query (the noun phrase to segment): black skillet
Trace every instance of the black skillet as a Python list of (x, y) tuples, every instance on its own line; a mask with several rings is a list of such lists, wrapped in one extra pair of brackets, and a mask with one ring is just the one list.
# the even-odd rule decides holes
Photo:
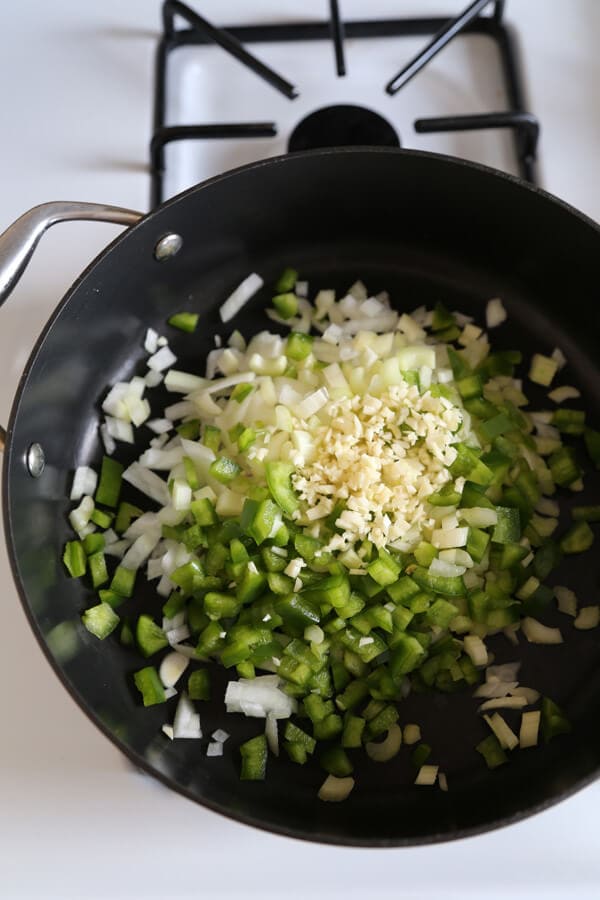
[[(512, 753), (510, 764), (489, 773), (473, 747), (487, 734), (470, 694), (411, 696), (401, 706), (401, 722), (418, 721), (435, 760), (448, 775), (449, 792), (411, 786), (414, 776), (406, 749), (391, 763), (358, 762), (355, 791), (344, 804), (323, 804), (315, 796), (323, 775), (316, 764), (298, 767), (282, 758), (270, 760), (266, 783), (240, 783), (236, 745), (259, 731), (260, 722), (223, 713), (224, 674), (215, 670), (212, 701), (201, 714), (205, 736), (220, 725), (232, 734), (223, 759), (206, 759), (204, 742), (167, 740), (159, 729), (172, 710), (142, 708), (132, 689), (131, 674), (141, 663), (114, 639), (100, 643), (83, 629), (78, 618), (93, 596), (87, 587), (66, 577), (59, 560), (68, 531), (68, 491), (75, 466), (99, 463), (99, 404), (107, 385), (144, 368), (143, 338), (148, 325), (164, 332), (167, 316), (183, 308), (199, 311), (202, 321), (196, 337), (168, 333), (181, 368), (200, 372), (217, 333), (226, 337), (233, 326), (248, 335), (270, 325), (263, 311), (271, 296), (265, 287), (227, 328), (219, 321), (218, 306), (248, 272), (260, 272), (268, 286), (287, 264), (297, 268), (313, 287), (346, 288), (358, 277), (374, 292), (387, 288), (396, 307), (405, 310), (439, 301), (483, 319), (486, 300), (501, 295), (510, 318), (495, 334), (497, 346), (549, 352), (559, 345), (568, 358), (567, 381), (580, 387), (591, 424), (600, 422), (599, 332), (597, 308), (600, 229), (581, 214), (542, 192), (489, 169), (439, 156), (389, 149), (344, 149), (293, 155), (255, 164), (215, 178), (160, 206), (119, 237), (87, 269), (59, 305), (30, 356), (14, 403), (4, 451), (3, 507), (9, 554), (18, 590), (35, 636), (60, 679), (87, 715), (131, 760), (186, 796), (232, 818), (279, 833), (322, 842), (370, 846), (410, 845), (471, 835), (518, 820), (561, 799), (596, 778), (600, 763), (600, 643), (597, 631), (576, 632), (564, 616), (549, 612), (546, 622), (559, 621), (567, 641), (559, 647), (511, 646), (502, 635), (491, 642), (499, 662), (522, 658), (521, 683), (540, 689), (565, 708), (574, 731), (534, 750)], [(598, 603), (598, 560), (593, 551), (564, 563), (555, 582), (571, 585), (585, 604)], [(7, 263), (32, 219), (21, 222), (21, 234), (2, 238), (0, 257), (5, 283), (16, 280), (30, 248), (26, 248), (7, 275)], [(600, 503), (600, 479), (592, 473), (586, 480), (585, 503)], [(42, 447), (46, 467), (37, 479), (27, 469), (39, 463), (34, 444)], [(174, 237), (159, 245), (167, 255), (159, 262), (154, 249), (166, 235), (179, 235), (182, 248)], [(34, 214), (40, 236), (48, 210)], [(84, 219), (93, 213), (71, 208), (71, 214)], [(131, 223), (137, 216), (119, 213), (120, 222)], [(156, 411), (165, 400), (156, 392)]]

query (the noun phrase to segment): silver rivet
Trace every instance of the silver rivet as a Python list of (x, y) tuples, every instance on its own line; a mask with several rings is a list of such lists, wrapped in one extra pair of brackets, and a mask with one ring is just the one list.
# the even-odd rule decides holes
[(154, 256), (157, 261), (164, 261), (176, 255), (182, 247), (183, 241), (182, 237), (175, 233), (169, 233), (159, 240), (154, 249)]
[(40, 443), (33, 443), (28, 450), (26, 460), (27, 468), (30, 475), (35, 478), (40, 477), (45, 467), (45, 455)]

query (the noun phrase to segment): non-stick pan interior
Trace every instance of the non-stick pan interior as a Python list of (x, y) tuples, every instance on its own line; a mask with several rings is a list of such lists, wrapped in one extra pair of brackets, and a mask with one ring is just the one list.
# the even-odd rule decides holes
[[(506, 823), (549, 803), (593, 778), (600, 762), (600, 644), (595, 632), (576, 632), (564, 616), (551, 612), (545, 621), (559, 624), (567, 641), (559, 647), (511, 646), (502, 635), (490, 641), (498, 662), (522, 659), (521, 683), (536, 688), (564, 706), (574, 725), (573, 734), (536, 749), (513, 754), (509, 764), (489, 774), (473, 747), (487, 734), (470, 693), (410, 696), (401, 706), (400, 722), (419, 722), (435, 762), (447, 773), (450, 791), (413, 787), (414, 773), (406, 750), (388, 764), (356, 760), (356, 788), (345, 804), (322, 804), (315, 795), (324, 775), (316, 763), (302, 767), (271, 757), (266, 783), (239, 782), (237, 744), (260, 731), (261, 722), (224, 714), (224, 673), (214, 670), (212, 700), (200, 709), (205, 737), (220, 726), (232, 734), (222, 759), (205, 758), (206, 741), (169, 741), (159, 730), (173, 715), (172, 705), (141, 709), (130, 676), (141, 665), (138, 657), (111, 638), (100, 643), (81, 627), (78, 615), (94, 599), (91, 590), (66, 578), (59, 560), (69, 535), (67, 495), (73, 468), (84, 463), (97, 466), (101, 455), (97, 431), (100, 403), (108, 385), (144, 370), (143, 338), (149, 325), (168, 336), (181, 368), (201, 373), (216, 333), (226, 338), (234, 327), (248, 335), (273, 326), (263, 313), (271, 294), (267, 286), (228, 327), (219, 323), (218, 306), (249, 272), (258, 271), (269, 286), (286, 264), (296, 267), (314, 290), (326, 286), (343, 290), (360, 277), (373, 293), (386, 288), (399, 310), (439, 301), (473, 315), (483, 325), (486, 301), (501, 295), (510, 318), (493, 336), (497, 347), (546, 352), (560, 345), (568, 359), (567, 381), (580, 387), (590, 422), (600, 422), (600, 374), (597, 367), (598, 329), (592, 311), (597, 288), (598, 229), (565, 207), (490, 171), (438, 157), (394, 151), (352, 150), (301, 154), (246, 168), (214, 180), (165, 205), (120, 239), (84, 273), (54, 317), (30, 360), (11, 422), (3, 494), (11, 556), (19, 589), (33, 628), (55, 669), (87, 714), (138, 763), (190, 797), (245, 822), (299, 837), (339, 843), (385, 845), (447, 839)], [(554, 580), (573, 587), (584, 605), (598, 602), (598, 559), (593, 551), (565, 562)], [(191, 337), (166, 328), (166, 317), (184, 308), (200, 312), (198, 333)], [(159, 264), (152, 255), (157, 240), (170, 231), (182, 235), (184, 245), (177, 256)], [(42, 444), (48, 465), (37, 481), (28, 475), (23, 461), (32, 442)], [(600, 479), (592, 473), (586, 480), (585, 503), (600, 503)], [(167, 396), (159, 389), (149, 395), (157, 415)], [(135, 459), (140, 447), (123, 451), (122, 459)], [(149, 599), (158, 615), (160, 600)], [(534, 401), (544, 408), (542, 393)]]

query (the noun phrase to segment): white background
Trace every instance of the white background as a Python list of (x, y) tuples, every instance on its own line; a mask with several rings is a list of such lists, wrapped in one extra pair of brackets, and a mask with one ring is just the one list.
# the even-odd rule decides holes
[[(597, 835), (600, 824), (600, 786), (593, 786), (555, 808), (510, 829), (452, 844), (407, 850), (373, 851), (319, 847), (265, 834), (231, 822), (181, 798), (131, 768), (115, 748), (99, 734), (65, 692), (43, 658), (29, 630), (13, 588), (2, 543), (0, 558), (3, 615), (0, 636), (0, 683), (3, 687), (0, 751), (0, 897), (120, 898), (191, 897), (256, 898), (480, 898), (564, 897), (571, 891), (580, 899), (600, 896), (600, 863)], [(49, 199), (97, 200), (145, 210), (148, 202), (147, 151), (151, 121), (150, 89), (159, 12), (156, 0), (104, 0), (100, 2), (21, 0), (0, 5), (1, 162), (0, 167), (0, 228), (27, 208)], [(599, 76), (600, 4), (594, 0), (509, 0), (509, 16), (518, 26), (527, 61), (530, 104), (543, 123), (544, 185), (596, 218), (600, 218), (600, 179), (596, 178), (600, 143)], [(115, 233), (113, 226), (69, 225), (49, 233), (25, 278), (0, 314), (0, 421), (6, 422), (17, 381), (36, 334), (73, 278)], [(205, 0), (200, 9), (210, 18), (226, 22), (323, 16), (324, 2), (273, 0)], [(346, 17), (457, 11), (461, 0), (341, 1)]]

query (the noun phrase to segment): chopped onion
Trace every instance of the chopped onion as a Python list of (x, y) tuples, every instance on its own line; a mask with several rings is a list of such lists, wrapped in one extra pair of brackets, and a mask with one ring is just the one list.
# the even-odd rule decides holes
[(446, 529), (435, 529), (432, 533), (432, 537), (431, 541), (434, 546), (439, 549), (448, 549), (458, 547), (462, 547), (467, 544), (469, 528), (448, 528)]
[(160, 529), (155, 529), (144, 534), (135, 541), (124, 556), (121, 563), (122, 567), (131, 571), (136, 571), (144, 564), (160, 539)]
[(498, 520), (498, 516), (496, 510), (480, 507), (472, 507), (458, 510), (458, 514), (462, 520), (472, 527), (485, 528), (496, 525)]
[(574, 623), (574, 627), (579, 630), (589, 630), (597, 627), (600, 622), (600, 608), (596, 606), (588, 606), (580, 608), (580, 609)]
[(173, 726), (173, 734), (175, 739), (200, 739), (202, 735), (200, 723), (200, 716), (197, 714), (193, 705), (185, 693), (182, 693), (176, 709)]
[(448, 790), (447, 776), (442, 772), (438, 772), (438, 782), (439, 786), (442, 791), (447, 792)]
[(474, 692), (474, 697), (481, 697), (490, 699), (497, 698), (502, 698), (508, 696), (518, 685), (518, 681), (506, 682), (496, 679), (491, 679), (478, 686)]
[(108, 436), (115, 440), (127, 443), (134, 444), (134, 435), (133, 428), (130, 422), (115, 418), (107, 415), (105, 418), (105, 424)]
[(159, 372), (153, 370), (149, 370), (146, 374), (144, 378), (145, 383), (148, 388), (153, 388), (159, 385), (163, 380), (163, 375)]
[(502, 302), (500, 298), (494, 298), (487, 303), (486, 310), (486, 324), (488, 329), (496, 327), (506, 320), (507, 314)]
[(464, 649), (467, 654), (475, 666), (486, 666), (488, 662), (488, 653), (485, 643), (476, 635), (468, 635), (464, 637), (463, 642)]
[(279, 754), (279, 741), (277, 720), (273, 713), (269, 712), (266, 717), (265, 733), (270, 751), (277, 757)]
[(421, 730), (419, 725), (410, 723), (404, 726), (403, 737), (404, 743), (409, 746), (419, 742), (421, 739)]
[(206, 754), (207, 757), (219, 757), (223, 756), (223, 744), (215, 741), (216, 742), (211, 742), (207, 745)]
[(162, 506), (168, 505), (171, 499), (167, 484), (158, 476), (150, 470), (144, 467), (137, 462), (133, 462), (123, 473), (122, 478), (142, 493), (154, 500)]
[(559, 628), (553, 628), (544, 625), (537, 620), (531, 617), (525, 617), (522, 622), (522, 629), (528, 641), (532, 643), (543, 644), (559, 644), (563, 642), (562, 634)]
[(241, 679), (229, 682), (226, 689), (225, 700), (228, 712), (240, 712), (248, 716), (259, 717), (264, 717), (271, 712), (275, 718), (288, 718), (295, 710), (297, 705), (294, 699), (289, 696), (279, 688), (280, 680), (276, 674), (249, 679)]
[(144, 348), (149, 354), (153, 354), (157, 351), (158, 347), (158, 334), (153, 328), (148, 328), (146, 334), (144, 344)]
[(69, 513), (69, 521), (75, 531), (79, 533), (87, 526), (94, 511), (95, 506), (92, 496), (84, 496), (81, 500), (80, 505)]
[(177, 652), (174, 651), (167, 654), (163, 659), (160, 665), (159, 672), (159, 676), (165, 688), (174, 687), (189, 665), (189, 659)]
[(486, 715), (483, 717), (497, 738), (502, 748), (510, 750), (514, 749), (519, 743), (519, 739), (505, 721), (498, 713), (494, 713), (491, 717)]
[(146, 421), (146, 426), (150, 428), (155, 433), (158, 435), (162, 435), (170, 431), (173, 427), (173, 422), (166, 418), (150, 420)]
[(492, 680), (496, 679), (502, 682), (510, 682), (515, 681), (519, 672), (521, 665), (521, 661), (516, 661), (514, 662), (490, 666), (486, 671), (486, 680)]
[(539, 710), (524, 712), (522, 715), (519, 739), (520, 748), (524, 749), (537, 746), (541, 714)]
[(178, 359), (168, 346), (163, 346), (153, 355), (147, 360), (148, 368), (152, 370), (152, 371), (161, 372), (171, 367)]
[(552, 353), (551, 357), (557, 364), (559, 370), (562, 369), (567, 362), (567, 360), (560, 348), (555, 348)]
[(177, 465), (183, 460), (184, 453), (182, 447), (177, 447), (170, 450), (150, 448), (143, 453), (139, 459), (139, 463), (146, 468), (157, 470), (169, 471)]
[(116, 448), (116, 443), (113, 439), (108, 432), (108, 428), (105, 422), (100, 427), (100, 433), (106, 454), (110, 456), (115, 452)]
[(130, 541), (126, 540), (119, 540), (108, 545), (105, 545), (104, 552), (106, 555), (115, 556), (121, 559), (130, 546)]
[(96, 489), (98, 478), (97, 473), (91, 468), (87, 466), (80, 466), (75, 471), (70, 496), (70, 500), (75, 501), (79, 500), (85, 495), (93, 496)]
[(233, 319), (248, 301), (263, 287), (264, 283), (263, 279), (256, 273), (252, 273), (243, 280), (222, 305), (219, 310), (221, 320), (225, 323)]
[(189, 628), (186, 624), (184, 624), (173, 628), (164, 633), (170, 645), (175, 648), (178, 645), (183, 641), (190, 637), (191, 632)]
[(365, 746), (368, 756), (373, 760), (379, 762), (385, 762), (396, 756), (400, 749), (402, 742), (402, 730), (398, 724), (394, 723), (389, 729), (385, 739), (381, 742), (367, 742)]
[(172, 741), (174, 737), (173, 728), (171, 725), (167, 724), (163, 724), (162, 729), (163, 733)]
[(556, 388), (548, 394), (549, 399), (558, 404), (559, 404), (571, 399), (578, 399), (581, 395), (580, 391), (576, 388), (572, 386), (562, 386)]
[(525, 705), (531, 705), (539, 700), (541, 694), (536, 689), (520, 686), (511, 692), (514, 697), (521, 697), (525, 699), (526, 703)]
[(222, 729), (218, 729), (213, 732), (211, 736), (213, 740), (220, 743), (224, 743), (230, 737), (229, 733)]
[(434, 765), (424, 765), (420, 768), (414, 783), (415, 785), (426, 786), (434, 785), (437, 778), (439, 767)]
[(346, 799), (353, 789), (355, 782), (352, 777), (348, 777), (340, 778), (329, 774), (321, 786), (318, 793), (318, 798), (325, 802), (340, 802)]
[[(458, 566), (447, 562), (439, 558), (434, 558), (429, 568), (429, 572), (432, 576), (449, 577), (455, 577), (462, 576), (466, 570), (464, 566)], [(459, 529), (455, 529), (456, 532)]]
[(164, 381), (166, 389), (171, 392), (186, 394), (203, 387), (207, 385), (207, 379), (201, 377), (196, 375), (174, 369), (170, 369), (166, 375)]
[(491, 710), (503, 708), (516, 709), (521, 708), (528, 705), (526, 698), (521, 696), (507, 696), (505, 697), (495, 698), (486, 701), (478, 707), (478, 712), (480, 713)]
[(563, 586), (555, 586), (554, 591), (559, 611), (564, 614), (574, 617), (577, 615), (577, 598), (574, 592), (570, 589)]

